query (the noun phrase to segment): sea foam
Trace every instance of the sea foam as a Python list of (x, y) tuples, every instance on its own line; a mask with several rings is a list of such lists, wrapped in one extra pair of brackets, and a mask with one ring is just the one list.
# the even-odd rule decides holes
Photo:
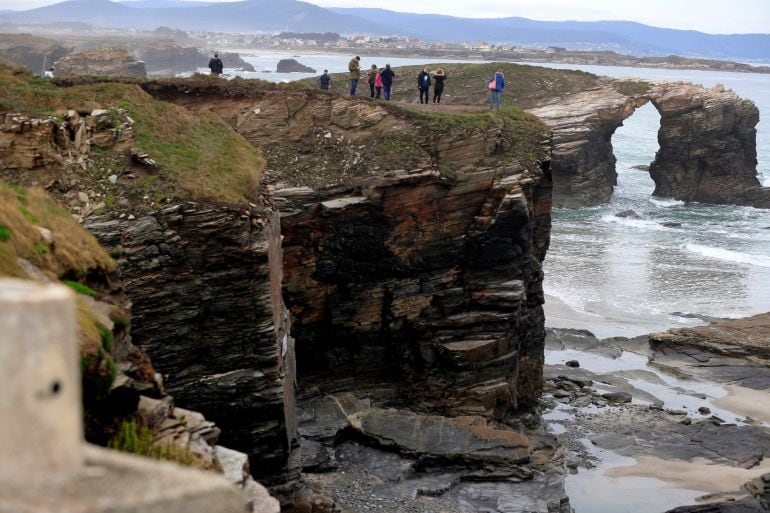
[(770, 256), (755, 255), (727, 249), (691, 243), (688, 243), (683, 246), (685, 250), (707, 257), (724, 261), (770, 268)]
[(685, 205), (684, 201), (672, 199), (659, 199), (651, 197), (650, 196), (649, 201), (655, 205), (662, 208), (666, 208)]

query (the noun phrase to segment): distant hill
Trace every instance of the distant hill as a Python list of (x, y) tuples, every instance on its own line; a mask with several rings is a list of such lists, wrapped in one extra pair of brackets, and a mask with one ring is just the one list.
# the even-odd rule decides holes
[(182, 8), (199, 7), (207, 5), (211, 3), (197, 2), (186, 0), (127, 0), (122, 2), (125, 5), (136, 8), (154, 9), (163, 8)]
[(96, 26), (153, 29), (161, 25), (186, 30), (234, 31), (253, 32), (277, 32), (284, 31), (307, 32), (321, 29), (345, 34), (356, 33), (367, 33), (376, 34), (385, 33), (384, 27), (350, 15), (337, 13), (308, 3), (295, 0), (246, 0), (238, 2), (213, 3), (182, 7), (162, 7), (170, 0), (148, 0), (152, 5), (143, 5), (141, 1), (137, 3), (120, 3), (107, 0), (68, 0), (57, 4), (29, 10), (0, 14), (0, 22), (33, 23), (45, 23), (75, 21), (85, 21)]
[(770, 60), (770, 34), (740, 34), (718, 35), (692, 31), (659, 28), (629, 21), (604, 21), (590, 22), (568, 21), (539, 21), (518, 17), (491, 19), (461, 18), (448, 16), (402, 13), (381, 9), (359, 8), (331, 8), (333, 12), (352, 15), (386, 27), (392, 32), (396, 31), (430, 41), (450, 40), (457, 41), (485, 41), (489, 43), (508, 42), (521, 45), (558, 46), (574, 49), (610, 49), (635, 55), (663, 55), (674, 54), (699, 57)]
[(583, 50), (608, 50), (640, 56), (677, 54), (686, 56), (744, 60), (770, 60), (770, 34), (748, 34), (718, 35), (699, 32), (658, 28), (628, 21), (566, 22), (540, 21), (517, 17), (493, 19), (462, 18), (438, 15), (424, 15), (365, 8), (339, 8), (325, 9), (299, 0), (247, 0), (217, 3), (193, 2), (185, 0), (133, 0), (122, 3), (106, 0), (69, 0), (50, 6), (24, 11), (0, 12), (0, 23), (50, 23), (85, 22), (97, 26), (151, 29), (162, 26), (185, 30), (199, 30), (245, 32), (336, 32), (341, 34), (406, 35), (429, 41), (484, 41), (490, 43), (508, 42), (528, 46), (554, 46)]

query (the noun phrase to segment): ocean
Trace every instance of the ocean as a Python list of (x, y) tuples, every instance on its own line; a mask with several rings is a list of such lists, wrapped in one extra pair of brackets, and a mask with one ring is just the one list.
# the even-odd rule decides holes
[[(612, 141), (617, 162), (618, 182), (610, 203), (596, 208), (554, 210), (551, 243), (545, 262), (546, 326), (588, 329), (600, 337), (641, 335), (674, 327), (702, 324), (709, 318), (735, 318), (770, 311), (770, 211), (738, 206), (714, 206), (652, 197), (654, 185), (648, 173), (634, 168), (651, 163), (658, 148), (659, 114), (650, 103), (635, 112), (615, 134)], [(757, 128), (758, 178), (765, 186), (770, 186), (770, 123), (763, 118), (770, 110), (770, 75), (703, 71), (549, 64), (540, 65), (561, 69), (577, 69), (611, 77), (635, 77), (658, 80), (691, 82), (709, 87), (720, 84), (753, 101), (759, 107), (761, 120)], [(341, 54), (292, 53), (266, 50), (236, 50), (258, 70), (254, 73), (237, 73), (245, 77), (279, 81), (307, 78), (313, 74), (279, 74), (274, 72), (278, 59), (292, 57), (318, 70), (346, 71), (349, 56)], [(410, 58), (366, 58), (365, 62), (388, 63), (394, 66), (429, 63), (430, 59)], [(640, 219), (618, 218), (615, 213), (630, 209), (638, 213)], [(663, 227), (662, 222), (680, 224), (673, 228)]]
[[(770, 210), (747, 207), (706, 205), (653, 197), (654, 184), (648, 173), (634, 168), (651, 163), (658, 148), (657, 135), (661, 117), (650, 103), (635, 112), (614, 135), (612, 141), (617, 162), (618, 184), (609, 203), (595, 208), (554, 210), (551, 244), (545, 262), (546, 322), (548, 326), (588, 329), (600, 337), (641, 335), (674, 327), (704, 324), (700, 317), (737, 318), (770, 311)], [(760, 110), (760, 118), (770, 111), (770, 75), (594, 66), (554, 66), (559, 68), (580, 69), (601, 75), (692, 82), (710, 87), (719, 83), (754, 102)], [(770, 187), (770, 123), (761, 119), (757, 134), (759, 181)], [(614, 214), (631, 208), (640, 219), (619, 218)], [(673, 229), (662, 226), (663, 222), (681, 224)]]

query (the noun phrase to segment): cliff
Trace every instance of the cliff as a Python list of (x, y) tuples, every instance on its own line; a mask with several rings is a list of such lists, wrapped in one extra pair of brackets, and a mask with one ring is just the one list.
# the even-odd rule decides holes
[(145, 77), (148, 72), (144, 63), (135, 59), (123, 50), (111, 48), (100, 48), (71, 54), (58, 60), (54, 66), (54, 74), (58, 76), (83, 75), (92, 75), (138, 77)]
[(24, 66), (34, 73), (41, 75), (47, 69), (53, 66), (56, 61), (73, 51), (54, 40), (25, 34), (0, 34), (0, 57)]
[[(280, 352), (280, 336), (287, 332), (288, 318), (281, 309), (279, 224), (269, 209), (259, 206), (259, 181), (263, 166), (261, 155), (220, 121), (153, 100), (133, 84), (97, 84), (58, 89), (49, 81), (35, 80), (21, 70), (0, 66), (5, 85), (1, 106), (17, 106), (24, 112), (2, 113), (0, 152), (4, 177), (19, 183), (42, 183), (84, 221), (119, 260), (120, 284), (107, 282), (133, 304), (131, 323), (133, 341), (158, 361), (154, 368), (165, 375), (166, 388), (187, 408), (199, 406), (222, 414), (215, 416), (227, 430), (222, 442), (251, 449), (253, 475), (277, 474), (279, 484), (297, 478), (282, 470), (289, 466), (290, 438), (287, 434), (293, 396), (293, 353)], [(73, 262), (57, 275), (78, 277), (85, 292), (93, 287), (101, 299), (98, 275), (88, 259), (91, 254), (103, 255), (109, 270), (115, 272), (115, 263), (63, 208), (60, 215), (95, 247), (69, 248), (81, 239), (52, 229), (56, 247), (30, 239), (21, 250), (44, 262), (63, 251)], [(216, 439), (208, 422), (191, 423), (192, 414), (161, 407), (163, 411), (149, 414), (165, 437), (187, 450), (187, 443), (199, 448)], [(90, 329), (96, 333), (93, 368), (106, 378), (98, 382), (98, 392), (109, 392), (114, 377), (112, 359), (99, 348), (104, 343), (97, 328)], [(13, 275), (21, 272), (10, 257), (3, 265)], [(116, 332), (125, 333), (127, 321), (121, 312), (121, 322), (114, 322)], [(215, 162), (222, 151), (227, 151), (236, 161)], [(263, 407), (252, 422), (239, 421)], [(136, 394), (131, 407), (120, 412), (122, 418), (136, 407)], [(158, 396), (160, 391), (146, 387), (140, 391)], [(17, 222), (12, 229), (11, 243), (16, 244)], [(241, 401), (225, 409), (220, 406), (227, 401)], [(193, 357), (196, 361), (182, 362), (181, 355)], [(246, 278), (241, 288), (233, 276)], [(241, 343), (232, 345), (228, 336), (235, 336)], [(35, 117), (46, 110), (57, 115)], [(105, 402), (111, 413), (116, 401)], [(227, 320), (230, 301), (234, 317)], [(149, 379), (154, 384), (155, 375), (150, 366)], [(194, 197), (199, 203), (179, 203)], [(116, 432), (102, 429), (107, 438)], [(271, 450), (281, 456), (271, 461)], [(252, 486), (241, 476), (240, 485)], [(213, 448), (202, 452), (209, 459)], [(39, 214), (29, 206), (30, 216)]]
[[(59, 88), (46, 81), (37, 96), (16, 85), (5, 100), (37, 111), (78, 105), (58, 117), (20, 119), (0, 156), (50, 188), (81, 215), (89, 229), (117, 256), (124, 288), (133, 305), (132, 337), (148, 353), (180, 407), (201, 411), (222, 429), (221, 442), (249, 453), (252, 474), (300, 511), (308, 498), (301, 488), (295, 381), (302, 399), (315, 399), (328, 392), (350, 390), (368, 397), (378, 408), (399, 405), (405, 422), (453, 426), (461, 443), (474, 447), (473, 433), (483, 433), (492, 445), (462, 460), (472, 467), (491, 455), (489, 447), (505, 442), (515, 466), (505, 472), (532, 477), (528, 439), (489, 420), (505, 421), (533, 406), (540, 394), (543, 351), (542, 270), (550, 229), (550, 186), (547, 127), (518, 108), (494, 113), (429, 114), (285, 88), (262, 88), (260, 83), (199, 79), (140, 83), (145, 93), (135, 85), (89, 80)], [(393, 429), (376, 410), (357, 418), (365, 435), (380, 439)], [(458, 418), (457, 422), (420, 416), (429, 412)], [(398, 443), (407, 450), (424, 442), (406, 439)], [(95, 209), (91, 198), (113, 197)], [(261, 157), (246, 141), (264, 150), (266, 164)], [(265, 166), (267, 186), (257, 183)]]

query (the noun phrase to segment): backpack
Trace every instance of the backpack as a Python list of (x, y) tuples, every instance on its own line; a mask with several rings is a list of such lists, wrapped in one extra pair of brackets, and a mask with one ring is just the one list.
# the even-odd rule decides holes
[(488, 84), (488, 89), (491, 90), (496, 90), (497, 88), (497, 81), (495, 76)]
[(331, 81), (331, 77), (327, 74), (325, 74), (320, 77), (319, 81), (321, 86), (323, 87), (327, 87), (329, 86)]

